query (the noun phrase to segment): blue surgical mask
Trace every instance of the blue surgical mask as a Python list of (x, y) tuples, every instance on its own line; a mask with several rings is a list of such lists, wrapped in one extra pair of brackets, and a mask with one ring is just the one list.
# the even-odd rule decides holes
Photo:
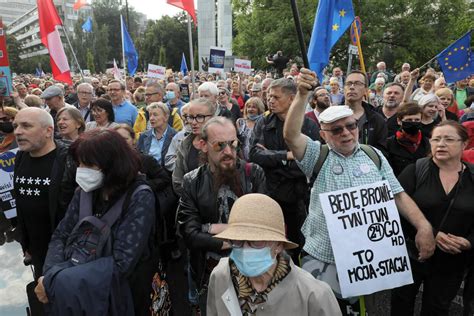
[(255, 121), (262, 115), (254, 114), (248, 114), (247, 116), (247, 120), (248, 119), (251, 121)]
[(245, 248), (233, 248), (231, 252), (230, 257), (233, 261), (241, 274), (247, 277), (255, 277), (263, 274), (268, 271), (271, 267), (277, 260), (271, 256), (271, 251), (270, 247), (266, 247), (259, 249), (249, 248)]
[(175, 92), (173, 91), (166, 91), (166, 99), (169, 101), (175, 98)]

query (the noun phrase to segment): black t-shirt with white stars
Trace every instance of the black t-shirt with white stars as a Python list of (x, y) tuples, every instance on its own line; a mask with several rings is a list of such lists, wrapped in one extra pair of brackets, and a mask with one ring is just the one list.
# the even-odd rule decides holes
[(31, 255), (42, 262), (45, 259), (48, 245), (51, 237), (51, 230), (49, 210), (49, 196), (50, 176), (56, 154), (56, 149), (45, 155), (40, 157), (32, 157), (26, 152), (21, 160), (21, 164), (14, 175), (14, 188), (18, 215), (24, 224), (24, 229), (26, 230), (23, 234), (24, 243), (27, 247)]

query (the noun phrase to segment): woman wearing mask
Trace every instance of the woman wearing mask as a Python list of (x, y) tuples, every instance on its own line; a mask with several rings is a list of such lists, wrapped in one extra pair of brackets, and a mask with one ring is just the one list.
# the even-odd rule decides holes
[(252, 133), (252, 131), (258, 118), (265, 112), (265, 108), (263, 103), (261, 99), (257, 97), (252, 97), (246, 102), (243, 113), (243, 118), (239, 118), (236, 122), (239, 140), (240, 140), (242, 145), (243, 155), (244, 160), (249, 160), (250, 140)]
[[(67, 315), (73, 311), (86, 315), (145, 315), (140, 312), (147, 298), (133, 295), (149, 288), (149, 282), (137, 285), (135, 272), (147, 265), (151, 264), (152, 242), (154, 241), (152, 233), (155, 220), (155, 199), (152, 191), (138, 175), (140, 162), (137, 152), (132, 149), (116, 131), (95, 129), (81, 135), (71, 148), (72, 154), (79, 166), (76, 175), (76, 181), (79, 185), (64, 217), (56, 229), (51, 239), (43, 271), (45, 277), (40, 277), (35, 291), (40, 301), (48, 305), (51, 315)], [(111, 242), (111, 247), (104, 246), (102, 253), (98, 237), (106, 239), (103, 227), (99, 224), (101, 234), (97, 235), (96, 222), (104, 223), (110, 220), (110, 232), (107, 240)], [(151, 280), (152, 274), (145, 279)]]
[[(442, 122), (434, 128), (430, 140), (432, 157), (421, 159), (406, 168), (398, 178), (401, 185), (419, 207), (433, 227), (437, 247), (432, 257), (423, 262), (415, 260), (417, 254), (413, 253), (410, 259), (414, 283), (392, 290), (391, 315), (414, 315), (415, 298), (419, 290), (420, 285), (423, 284), (421, 315), (449, 315), (449, 309), (451, 302), (455, 297), (463, 279), (472, 251), (474, 240), (474, 166), (461, 161), (462, 153), (468, 142), (468, 134), (465, 128), (457, 122), (447, 120)], [(404, 234), (408, 240), (414, 240), (414, 228), (410, 225), (403, 225)]]
[(91, 103), (91, 112), (95, 120), (86, 124), (86, 131), (97, 128), (102, 129), (113, 128), (119, 124), (114, 123), (115, 117), (112, 104), (108, 99), (100, 98), (95, 101)]
[(312, 275), (295, 265), (285, 250), (298, 246), (285, 238), (285, 227), (282, 210), (276, 201), (263, 194), (247, 194), (238, 199), (233, 205), (230, 214), (228, 226), (223, 232), (214, 236), (222, 240), (233, 247), (230, 256), (222, 259), (212, 272), (209, 283), (207, 301), (207, 316), (248, 315), (320, 315), (341, 315), (338, 303), (330, 287), (325, 283), (315, 279)]
[(400, 127), (398, 131), (392, 136), (387, 139), (387, 144), (388, 160), (396, 176), (397, 176), (402, 172), (405, 167), (415, 162), (417, 159), (425, 157), (428, 153), (430, 148), (428, 138), (424, 137), (420, 131), (421, 125), (422, 110), (415, 102), (403, 103), (397, 114), (397, 122)]
[(79, 136), (85, 129), (85, 123), (81, 113), (78, 109), (69, 107), (64, 107), (58, 111), (57, 116), (57, 124), (62, 140), (75, 141)]
[(0, 111), (0, 153), (3, 153), (9, 150), (14, 149), (18, 147), (14, 134), (13, 121), (18, 111), (16, 108), (10, 107), (3, 107)]
[(445, 115), (439, 115), (439, 110), (440, 112), (439, 106), (440, 106), (438, 97), (433, 94), (427, 94), (419, 99), (418, 104), (422, 108), (421, 128), (420, 128), (424, 136), (429, 138), (431, 136), (431, 132), (436, 125), (441, 121), (444, 116), (445, 120)]

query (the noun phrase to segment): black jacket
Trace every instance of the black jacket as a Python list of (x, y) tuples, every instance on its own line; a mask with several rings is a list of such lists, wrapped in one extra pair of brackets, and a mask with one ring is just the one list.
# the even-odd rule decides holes
[[(267, 190), (270, 196), (278, 201), (292, 203), (302, 199), (306, 199), (308, 189), (307, 178), (293, 160), (288, 161), (287, 158), (288, 147), (285, 142), (283, 136), (283, 128), (284, 122), (279, 119), (274, 113), (267, 116), (260, 118), (255, 124), (250, 142), (251, 149), (249, 155), (249, 160), (259, 165), (265, 170), (265, 174), (267, 181)], [(319, 128), (316, 123), (306, 116), (301, 131), (312, 139), (315, 140), (319, 139)], [(261, 148), (258, 144), (264, 146), (266, 149)]]
[[(208, 233), (202, 231), (202, 225), (209, 223), (218, 223), (219, 212), (216, 193), (213, 186), (213, 178), (210, 170), (208, 164), (204, 165), (191, 171), (184, 176), (183, 183), (183, 190), (178, 209), (178, 223), (180, 231), (184, 238), (186, 245), (190, 252), (190, 262), (192, 270), (192, 276), (199, 288), (206, 282), (205, 276), (206, 252), (222, 253), (221, 249), (224, 242), (215, 238)], [(237, 166), (240, 176), (241, 186), (243, 194), (254, 193), (265, 193), (265, 177), (264, 172), (257, 164), (250, 164), (250, 176), (247, 177), (245, 168), (246, 162), (238, 159)]]
[(396, 136), (392, 136), (387, 139), (387, 151), (388, 155), (387, 159), (393, 170), (396, 177), (404, 170), (406, 166), (416, 162), (420, 158), (426, 157), (430, 150), (430, 146), (428, 138), (423, 137), (419, 146), (417, 150), (413, 153), (411, 153), (397, 141)]
[(365, 144), (373, 146), (382, 151), (386, 156), (386, 144), (388, 133), (387, 125), (384, 118), (381, 114), (377, 113), (375, 108), (371, 105), (363, 101), (362, 106), (364, 109), (366, 117), (366, 121), (363, 126), (363, 128), (359, 130), (359, 141), (361, 144)]
[[(75, 176), (77, 167), (72, 157), (69, 153), (69, 143), (58, 140), (55, 140), (56, 148), (56, 157), (52, 168), (50, 177), (51, 181), (49, 189), (49, 208), (50, 222), (52, 233), (63, 218), (70, 202), (74, 194), (74, 191), (77, 185), (75, 181)], [(20, 233), (23, 250), (28, 250), (28, 233), (25, 229), (24, 224), (22, 221), (21, 210), (18, 210), (18, 226)], [(26, 153), (22, 151), (18, 151), (16, 157), (14, 169), (15, 173), (21, 168), (22, 162), (22, 157)]]

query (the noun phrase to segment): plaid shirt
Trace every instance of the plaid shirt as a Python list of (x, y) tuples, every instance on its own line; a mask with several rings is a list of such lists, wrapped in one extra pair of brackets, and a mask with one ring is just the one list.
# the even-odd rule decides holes
[[(327, 157), (311, 190), (309, 213), (302, 228), (302, 231), (306, 239), (303, 249), (310, 255), (324, 262), (331, 263), (335, 263), (331, 244), (324, 214), (321, 205), (319, 195), (321, 193), (330, 192), (372, 183), (383, 180), (388, 181), (394, 195), (403, 191), (403, 189), (394, 175), (392, 170), (387, 161), (381, 152), (375, 149), (381, 159), (381, 169), (379, 170), (367, 155), (361, 150), (358, 144), (353, 154), (347, 157), (340, 154), (331, 149)], [(301, 161), (297, 161), (298, 165), (308, 178), (310, 178), (320, 153), (321, 145), (320, 141), (313, 141), (308, 138), (305, 154)]]

